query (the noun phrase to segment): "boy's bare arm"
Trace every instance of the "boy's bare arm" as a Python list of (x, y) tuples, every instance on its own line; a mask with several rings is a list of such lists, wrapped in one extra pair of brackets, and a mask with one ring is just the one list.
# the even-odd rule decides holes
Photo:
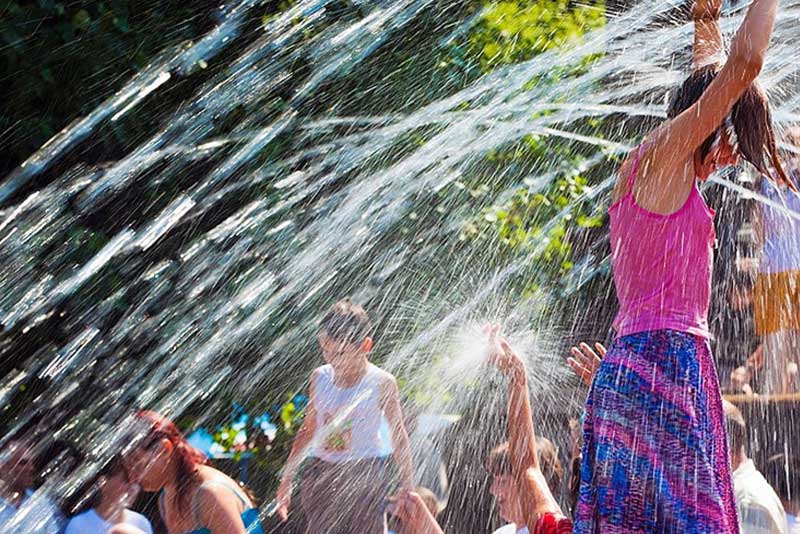
[(392, 377), (384, 382), (382, 396), (382, 407), (391, 431), (393, 451), (394, 456), (400, 472), (401, 484), (408, 489), (413, 488), (413, 465), (409, 438), (404, 423), (402, 411), (399, 400), (399, 394), (395, 378)]
[(276, 498), (278, 508), (277, 511), (282, 521), (287, 521), (288, 513), (291, 500), (292, 486), (298, 467), (304, 458), (306, 451), (311, 443), (316, 432), (316, 418), (315, 387), (317, 375), (316, 369), (312, 374), (309, 390), (309, 399), (303, 421), (293, 441), (291, 450), (284, 468)]

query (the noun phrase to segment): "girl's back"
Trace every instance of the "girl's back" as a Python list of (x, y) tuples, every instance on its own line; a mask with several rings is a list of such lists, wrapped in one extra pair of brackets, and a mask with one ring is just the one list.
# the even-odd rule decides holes
[(711, 283), (712, 259), (715, 234), (713, 223), (714, 212), (708, 208), (695, 184), (682, 207), (670, 214), (664, 215), (647, 210), (638, 204), (632, 192), (643, 149), (639, 149), (632, 166), (625, 194), (609, 209), (613, 271), (620, 307), (615, 323), (618, 335), (623, 336), (646, 331), (670, 329), (708, 337), (708, 307)]

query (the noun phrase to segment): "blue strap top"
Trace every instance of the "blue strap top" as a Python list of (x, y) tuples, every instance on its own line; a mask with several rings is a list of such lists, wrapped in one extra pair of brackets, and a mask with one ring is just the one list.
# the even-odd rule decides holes
[[(197, 525), (201, 524), (198, 506), (198, 496), (201, 489), (206, 486), (212, 484), (221, 485), (231, 490), (241, 501), (246, 509), (241, 515), (242, 522), (246, 530), (247, 534), (265, 534), (260, 521), (259, 512), (257, 508), (252, 507), (248, 508), (251, 504), (242, 494), (240, 489), (231, 485), (227, 482), (223, 480), (211, 480), (203, 483), (198, 489), (194, 499), (193, 509), (195, 521)], [(203, 527), (198, 527), (185, 534), (212, 534), (210, 529)], [(160, 503), (162, 510), (162, 516), (164, 508), (163, 502), (164, 498), (163, 490), (160, 495)]]

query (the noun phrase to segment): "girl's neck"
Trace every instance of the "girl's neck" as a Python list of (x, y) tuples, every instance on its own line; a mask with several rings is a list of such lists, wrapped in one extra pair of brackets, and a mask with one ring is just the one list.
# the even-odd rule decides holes
[[(177, 470), (172, 459), (170, 459), (170, 464), (166, 472), (166, 481), (163, 487), (163, 490), (166, 498), (171, 499), (176, 499), (179, 490), (177, 476)], [(179, 488), (184, 490), (187, 488)]]

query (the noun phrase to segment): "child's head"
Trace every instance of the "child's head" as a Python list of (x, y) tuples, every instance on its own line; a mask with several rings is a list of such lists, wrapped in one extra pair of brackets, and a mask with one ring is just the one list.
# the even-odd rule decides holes
[(745, 271), (736, 271), (730, 284), (727, 289), (728, 304), (733, 311), (740, 311), (746, 309), (752, 305), (752, 294), (754, 283), (753, 275)]
[[(749, 162), (764, 176), (771, 176), (770, 166), (780, 178), (786, 180), (786, 174), (779, 156), (771, 111), (766, 95), (754, 82), (734, 106), (729, 116), (707, 140), (698, 148), (700, 159), (703, 163), (712, 163), (717, 167), (737, 164), (739, 156)], [(673, 95), (667, 113), (668, 118), (674, 118), (698, 101), (701, 96), (720, 71), (720, 65), (712, 64), (697, 70), (688, 77)]]
[[(520, 498), (512, 472), (512, 467), (508, 441), (497, 446), (490, 452), (486, 466), (487, 470), (492, 477), (490, 492), (497, 501), (500, 515), (504, 520), (514, 523), (521, 523), (521, 509)], [(563, 473), (563, 469), (560, 462), (557, 449), (549, 439), (537, 436), (536, 441), (536, 452), (540, 468), (541, 478), (536, 482), (545, 486), (553, 496), (560, 496)]]
[(318, 337), (325, 361), (335, 368), (342, 368), (361, 362), (371, 351), (373, 342), (370, 336), (372, 327), (369, 317), (364, 309), (347, 298), (336, 303), (327, 313), (321, 322)]

